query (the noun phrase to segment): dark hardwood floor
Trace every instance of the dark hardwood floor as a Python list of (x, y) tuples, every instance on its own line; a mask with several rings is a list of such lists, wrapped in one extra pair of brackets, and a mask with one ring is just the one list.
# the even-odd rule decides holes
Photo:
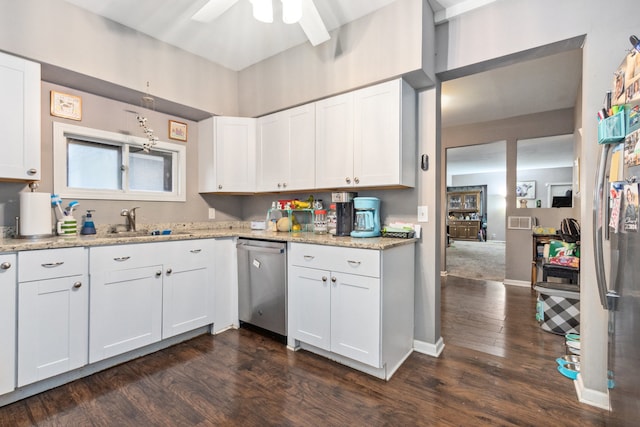
[(573, 382), (557, 373), (555, 358), (564, 353), (563, 338), (541, 331), (534, 319), (535, 297), (529, 289), (506, 286), (495, 282), (477, 282), (448, 276), (442, 287), (442, 330), (446, 348), (439, 359), (414, 352), (388, 383), (303, 351), (290, 352), (280, 343), (245, 329), (228, 331), (214, 337), (206, 335), (1, 408), (0, 425), (5, 426), (445, 426), (611, 426), (606, 412), (577, 402)]

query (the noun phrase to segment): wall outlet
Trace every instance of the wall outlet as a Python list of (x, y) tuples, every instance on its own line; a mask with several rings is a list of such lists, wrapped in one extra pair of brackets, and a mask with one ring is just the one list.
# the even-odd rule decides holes
[(417, 212), (418, 219), (417, 217), (418, 222), (428, 222), (428, 206), (418, 206), (418, 214)]
[(208, 218), (211, 219), (215, 219), (215, 217), (216, 213), (215, 208), (209, 208), (208, 213)]

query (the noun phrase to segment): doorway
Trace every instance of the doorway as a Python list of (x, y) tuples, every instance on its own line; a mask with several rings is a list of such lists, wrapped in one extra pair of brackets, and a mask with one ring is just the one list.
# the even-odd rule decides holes
[(447, 274), (458, 277), (503, 282), (505, 277), (505, 262), (506, 164), (506, 141), (497, 141), (478, 145), (450, 148), (446, 149), (446, 211), (447, 233), (445, 256)]

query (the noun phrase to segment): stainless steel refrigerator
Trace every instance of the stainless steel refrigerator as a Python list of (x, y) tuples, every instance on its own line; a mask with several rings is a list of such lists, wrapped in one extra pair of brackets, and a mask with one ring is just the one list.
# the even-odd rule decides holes
[[(602, 144), (594, 201), (594, 253), (596, 260), (596, 273), (601, 303), (609, 312), (609, 391), (611, 414), (622, 425), (628, 425), (640, 419), (640, 233), (638, 229), (638, 180), (640, 176), (640, 129), (627, 134), (623, 142)], [(636, 144), (639, 149), (636, 153)]]

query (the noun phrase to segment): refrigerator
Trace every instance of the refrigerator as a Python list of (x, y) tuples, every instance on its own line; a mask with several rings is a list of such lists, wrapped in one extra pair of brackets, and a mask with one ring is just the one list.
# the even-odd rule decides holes
[[(599, 123), (599, 141), (602, 145), (596, 180), (593, 208), (594, 254), (596, 262), (596, 275), (600, 300), (609, 315), (608, 333), (609, 337), (608, 352), (609, 397), (612, 417), (623, 425), (640, 420), (640, 233), (638, 229), (638, 193), (640, 177), (640, 100), (635, 98), (635, 102), (627, 103), (620, 110), (619, 117), (612, 116)], [(600, 126), (613, 127), (611, 133), (605, 129), (601, 132)], [(609, 120), (618, 124), (604, 123)], [(617, 89), (614, 85), (614, 97)]]

